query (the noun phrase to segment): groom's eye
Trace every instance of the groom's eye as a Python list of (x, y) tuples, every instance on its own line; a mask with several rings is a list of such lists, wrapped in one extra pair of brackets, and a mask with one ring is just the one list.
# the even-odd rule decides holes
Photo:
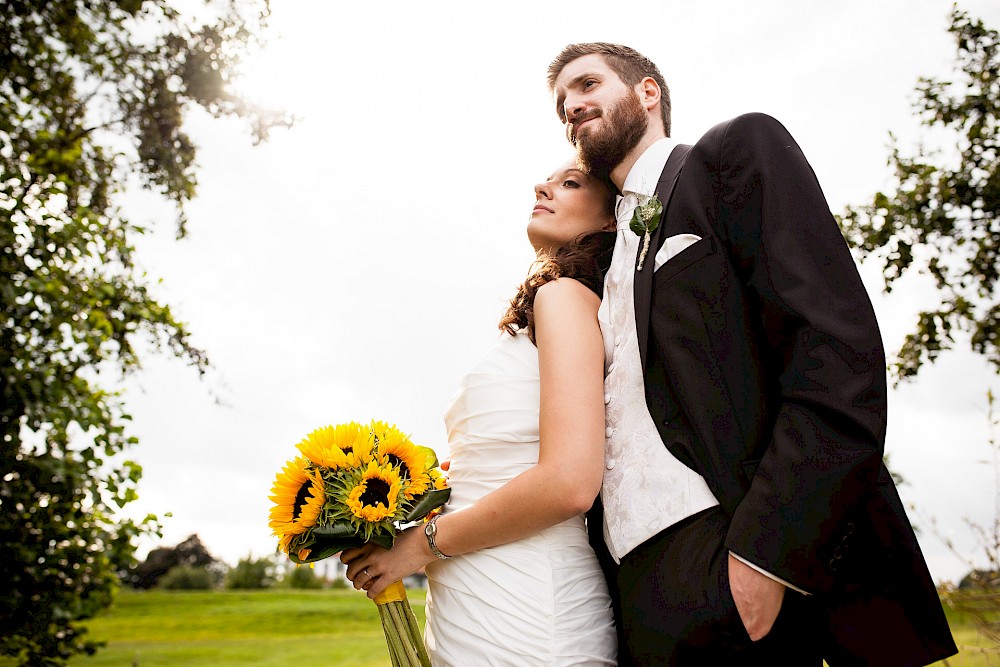
[(585, 81), (583, 85), (583, 89), (586, 90), (595, 85), (599, 82), (593, 79), (590, 79)]

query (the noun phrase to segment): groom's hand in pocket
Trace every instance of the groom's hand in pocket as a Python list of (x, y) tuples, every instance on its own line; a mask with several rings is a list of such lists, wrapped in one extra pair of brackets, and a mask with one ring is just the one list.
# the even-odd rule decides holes
[(785, 591), (784, 585), (749, 566), (729, 554), (728, 559), (728, 570), (730, 587), (734, 601), (742, 622), (752, 641), (757, 641), (765, 637), (770, 631), (780, 611)]

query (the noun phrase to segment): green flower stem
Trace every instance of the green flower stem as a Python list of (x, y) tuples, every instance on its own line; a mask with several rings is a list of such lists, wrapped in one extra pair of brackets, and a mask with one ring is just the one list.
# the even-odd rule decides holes
[(430, 663), (429, 658), (424, 647), (421, 629), (418, 625), (414, 614), (408, 603), (404, 603), (403, 610), (413, 645), (419, 647), (420, 656), (422, 663), (425, 663), (425, 667), (429, 667)]
[[(421, 641), (415, 645), (413, 641), (401, 641), (409, 665), (416, 667), (431, 667), (428, 660)], [(408, 606), (407, 602), (393, 602), (386, 605), (392, 617), (394, 627), (400, 639), (404, 636), (410, 638), (409, 626), (405, 618), (405, 613), (401, 606), (405, 605)], [(419, 652), (424, 655), (418, 655), (418, 651), (417, 646), (419, 646)]]
[(378, 609), (384, 632), (392, 665), (392, 667), (410, 667), (403, 660), (403, 656), (402, 641), (392, 622), (390, 613), (386, 605), (379, 605)]

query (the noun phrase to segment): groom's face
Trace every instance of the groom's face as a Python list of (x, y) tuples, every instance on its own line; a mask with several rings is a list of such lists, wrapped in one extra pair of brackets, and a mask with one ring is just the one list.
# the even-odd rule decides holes
[(590, 54), (572, 61), (565, 66), (556, 79), (554, 89), (558, 113), (566, 125), (567, 139), (576, 147), (580, 163), (592, 174), (604, 176), (610, 173), (640, 141), (648, 126), (647, 115), (635, 90), (626, 85), (608, 65), (602, 55)]

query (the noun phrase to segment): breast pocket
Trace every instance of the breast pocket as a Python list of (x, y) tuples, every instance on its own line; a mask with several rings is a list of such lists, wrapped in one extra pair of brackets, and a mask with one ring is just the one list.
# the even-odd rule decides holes
[(692, 244), (668, 260), (654, 273), (654, 286), (658, 286), (670, 280), (699, 262), (714, 255), (717, 251), (717, 245), (713, 237), (706, 237)]

